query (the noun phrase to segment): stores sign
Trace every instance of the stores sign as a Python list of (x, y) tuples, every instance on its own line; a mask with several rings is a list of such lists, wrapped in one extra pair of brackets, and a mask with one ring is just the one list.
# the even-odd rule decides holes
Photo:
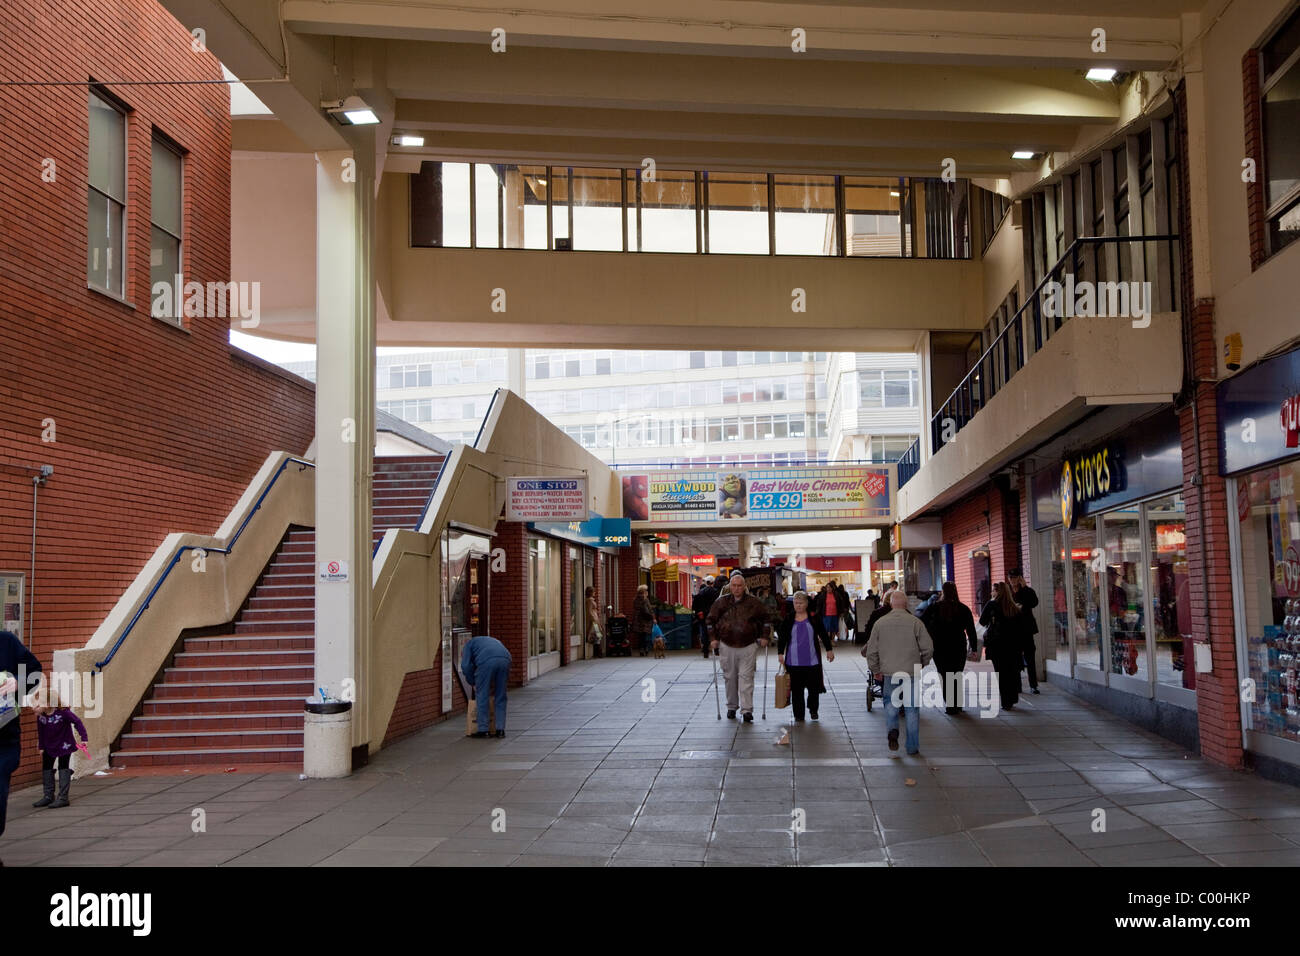
[(1062, 522), (1066, 528), (1073, 528), (1080, 505), (1099, 499), (1124, 488), (1124, 473), (1119, 453), (1109, 446), (1065, 460), (1062, 468), (1060, 488)]
[(585, 521), (589, 518), (587, 480), (585, 476), (565, 478), (524, 477), (507, 479), (506, 519), (510, 521)]

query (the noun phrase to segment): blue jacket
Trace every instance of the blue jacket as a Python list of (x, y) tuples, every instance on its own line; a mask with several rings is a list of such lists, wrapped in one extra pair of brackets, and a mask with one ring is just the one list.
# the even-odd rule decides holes
[[(14, 699), (15, 703), (35, 689), (42, 667), (38, 660), (24, 644), (10, 631), (0, 631), (0, 672), (7, 672), (26, 685), (17, 687)], [(16, 707), (0, 713), (0, 747), (18, 746), (20, 742), (20, 727)]]
[(477, 669), (497, 660), (504, 661), (508, 667), (512, 659), (509, 651), (501, 641), (489, 636), (478, 636), (471, 639), (465, 646), (461, 661), (461, 671), (468, 682), (473, 683)]

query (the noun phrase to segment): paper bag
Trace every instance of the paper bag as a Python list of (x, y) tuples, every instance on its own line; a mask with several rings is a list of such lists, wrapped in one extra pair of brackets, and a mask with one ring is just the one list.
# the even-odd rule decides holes
[[(466, 713), (466, 736), (470, 736), (477, 731), (477, 701), (471, 698), (468, 702)], [(495, 712), (494, 699), (488, 698), (489, 710), (489, 732), (495, 733)]]
[(780, 671), (775, 678), (775, 708), (779, 710), (790, 706), (790, 678), (788, 672)]

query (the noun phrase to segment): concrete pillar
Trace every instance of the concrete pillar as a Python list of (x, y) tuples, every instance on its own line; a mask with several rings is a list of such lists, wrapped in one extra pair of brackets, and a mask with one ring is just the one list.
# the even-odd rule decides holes
[(930, 425), (933, 414), (932, 387), (932, 375), (930, 331), (926, 330), (919, 335), (916, 349), (918, 360), (918, 376), (920, 423), (919, 421), (921, 439), (920, 452), (920, 464), (927, 462), (931, 454)]
[[(375, 319), (372, 262), (375, 187), (373, 133), (355, 132), (354, 150), (317, 153), (317, 352), (315, 513), (316, 517), (315, 682), (333, 697), (354, 697), (351, 748), (370, 741), (368, 679), (371, 609), (371, 498), (373, 450), (369, 439), (374, 430)], [(322, 570), (331, 561), (347, 567), (346, 579), (323, 580)], [(335, 763), (340, 755), (316, 755), (315, 763)], [(337, 741), (330, 746), (343, 746), (342, 738), (318, 738)]]
[(507, 382), (506, 387), (522, 398), (527, 399), (526, 386), (525, 350), (518, 348), (507, 349)]
[(749, 567), (755, 565), (751, 555), (752, 541), (750, 535), (738, 535), (737, 538), (738, 543), (737, 548), (738, 562), (740, 567)]

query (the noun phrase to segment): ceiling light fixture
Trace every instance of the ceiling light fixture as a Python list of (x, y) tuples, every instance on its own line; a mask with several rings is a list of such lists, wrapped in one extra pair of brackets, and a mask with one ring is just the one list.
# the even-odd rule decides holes
[(420, 135), (406, 134), (399, 134), (393, 138), (393, 144), (397, 146), (410, 147), (423, 147), (425, 143), (424, 137)]
[(1099, 82), (1112, 82), (1118, 71), (1113, 68), (1095, 67), (1089, 69), (1086, 74), (1086, 79), (1090, 81)]
[(353, 95), (341, 101), (329, 101), (322, 103), (322, 107), (342, 125), (371, 125), (381, 122), (378, 116), (359, 96)]
[(1032, 150), (1017, 150), (1012, 153), (1012, 159), (1019, 160), (1030, 160), (1034, 158), (1035, 154)]

